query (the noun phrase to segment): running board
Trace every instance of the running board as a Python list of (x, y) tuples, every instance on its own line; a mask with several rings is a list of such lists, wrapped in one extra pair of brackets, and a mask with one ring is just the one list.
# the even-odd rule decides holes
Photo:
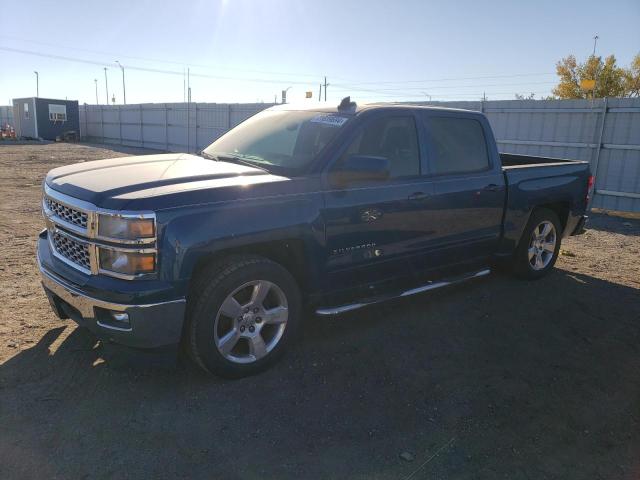
[(430, 282), (422, 286), (405, 291), (399, 294), (379, 297), (367, 300), (362, 302), (333, 307), (323, 308), (316, 309), (316, 314), (324, 316), (337, 315), (382, 302), (397, 298), (405, 297), (444, 287), (487, 275), (491, 273), (491, 269), (485, 269), (475, 273), (463, 275), (452, 279), (434, 282)]

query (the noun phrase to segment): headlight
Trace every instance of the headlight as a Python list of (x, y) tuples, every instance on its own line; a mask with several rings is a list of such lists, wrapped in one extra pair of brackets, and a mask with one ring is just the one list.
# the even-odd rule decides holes
[(144, 238), (152, 238), (155, 234), (154, 218), (131, 218), (114, 215), (108, 215), (100, 214), (98, 221), (98, 233), (100, 237), (107, 238), (128, 240), (132, 240)]
[(137, 275), (151, 273), (155, 272), (155, 253), (149, 253), (131, 252), (100, 247), (99, 250), (99, 259), (100, 269), (119, 274), (128, 275)]

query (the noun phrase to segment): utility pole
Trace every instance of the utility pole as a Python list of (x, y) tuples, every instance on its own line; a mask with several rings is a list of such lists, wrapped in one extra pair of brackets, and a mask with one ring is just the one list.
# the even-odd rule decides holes
[(190, 75), (190, 70), (191, 69), (187, 68), (187, 153), (190, 153), (190, 107), (191, 98)]
[(108, 85), (107, 74), (107, 68), (105, 67), (104, 66), (105, 83), (106, 101), (107, 107), (109, 104)]
[[(596, 68), (594, 76), (594, 85), (592, 93), (592, 105), (595, 98), (597, 85), (598, 75), (598, 67), (597, 65)], [(593, 37), (594, 39), (594, 45), (593, 49), (592, 56), (595, 60), (596, 47), (599, 37), (597, 34)]]
[(99, 103), (98, 98), (98, 88), (97, 84), (98, 80), (96, 79), (94, 79), (95, 87), (96, 105), (100, 104)]
[(319, 93), (318, 97), (320, 103), (322, 99), (322, 84), (320, 84), (319, 87)]
[(324, 85), (323, 83), (324, 89), (324, 97), (325, 103), (327, 100), (327, 86), (329, 86), (328, 82), (327, 84), (327, 79), (325, 75), (324, 80)]
[(126, 106), (126, 96), (125, 77), (125, 73), (124, 68), (117, 59), (115, 62), (115, 64), (116, 62), (119, 66), (122, 72), (123, 92), (123, 102)]
[(36, 71), (34, 71), (34, 72), (36, 76), (36, 97), (39, 97), (39, 73)]

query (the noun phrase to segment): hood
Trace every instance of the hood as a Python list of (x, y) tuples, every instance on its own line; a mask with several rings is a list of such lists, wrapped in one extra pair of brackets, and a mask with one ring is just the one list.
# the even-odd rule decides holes
[[(47, 185), (51, 188), (67, 195), (90, 202), (100, 207), (117, 210), (122, 209), (145, 209), (154, 210), (179, 206), (183, 204), (203, 203), (226, 200), (246, 196), (254, 185), (280, 183), (290, 179), (270, 174), (260, 169), (232, 163), (215, 161), (188, 154), (161, 154), (155, 155), (125, 157), (74, 164), (51, 170), (46, 178)], [(168, 203), (157, 200), (169, 198), (174, 199)]]

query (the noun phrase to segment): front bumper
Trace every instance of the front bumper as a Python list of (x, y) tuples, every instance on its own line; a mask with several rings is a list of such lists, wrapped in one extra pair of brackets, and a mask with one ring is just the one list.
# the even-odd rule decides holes
[[(43, 286), (53, 310), (60, 318), (69, 318), (93, 332), (98, 338), (137, 348), (158, 348), (177, 344), (180, 340), (184, 318), (186, 302), (184, 298), (165, 302), (135, 305), (115, 303), (94, 298), (81, 291), (78, 287), (65, 280), (45, 267), (38, 253), (38, 262)], [(126, 317), (126, 322), (115, 319)]]

